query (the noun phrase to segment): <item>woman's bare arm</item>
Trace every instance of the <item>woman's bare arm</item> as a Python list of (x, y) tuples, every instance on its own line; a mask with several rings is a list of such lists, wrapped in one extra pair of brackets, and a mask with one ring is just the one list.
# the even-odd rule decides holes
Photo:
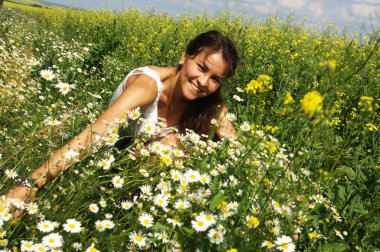
[(217, 134), (219, 138), (226, 137), (231, 137), (236, 138), (237, 135), (235, 130), (230, 120), (228, 120), (227, 116), (228, 110), (224, 103), (223, 105), (222, 103), (218, 120), (218, 125), (219, 125), (216, 131)]
[[(65, 157), (65, 155), (70, 149), (78, 152), (89, 147), (93, 143), (97, 136), (103, 137), (107, 134), (109, 123), (114, 121), (115, 118), (118, 118), (128, 111), (138, 107), (144, 108), (149, 105), (155, 100), (158, 91), (156, 82), (151, 78), (145, 75), (141, 75), (128, 85), (128, 86), (119, 98), (106, 111), (105, 110), (95, 122), (88, 126), (79, 134), (55, 152), (53, 154), (45, 163), (33, 172), (31, 177), (36, 186), (39, 188), (43, 187), (46, 183), (68, 167), (68, 161)], [(24, 190), (26, 186), (18, 186), (8, 194), (8, 197), (13, 197), (21, 199), (25, 199), (26, 195), (26, 191), (30, 192), (30, 190)], [(20, 187), (24, 188), (22, 191)]]

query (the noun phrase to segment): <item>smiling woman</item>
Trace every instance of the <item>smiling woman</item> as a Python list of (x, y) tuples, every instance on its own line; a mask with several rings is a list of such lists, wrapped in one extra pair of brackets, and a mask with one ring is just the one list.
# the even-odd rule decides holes
[[(234, 74), (238, 60), (237, 52), (231, 40), (215, 29), (201, 34), (191, 40), (176, 67), (169, 67), (147, 66), (135, 69), (128, 74), (117, 88), (106, 111), (92, 124), (85, 129), (76, 137), (58, 150), (40, 167), (32, 173), (32, 183), (22, 183), (9, 193), (9, 197), (25, 200), (31, 192), (30, 184), (40, 188), (59, 173), (67, 168), (70, 161), (66, 158), (69, 153), (75, 153), (76, 157), (81, 149), (89, 147), (100, 137), (104, 137), (108, 132), (110, 125), (116, 118), (120, 118), (128, 111), (136, 111), (140, 107), (143, 120), (142, 124), (120, 130), (122, 140), (130, 132), (142, 133), (161, 119), (165, 126), (163, 131), (156, 136), (163, 144), (175, 144), (177, 140), (177, 133), (184, 133), (187, 128), (199, 134), (209, 134), (212, 120), (217, 123), (216, 137), (221, 138), (225, 136), (235, 137), (236, 133), (230, 121), (226, 119), (227, 110), (221, 97), (220, 90), (225, 80)], [(120, 140), (115, 146), (119, 148), (124, 147)]]

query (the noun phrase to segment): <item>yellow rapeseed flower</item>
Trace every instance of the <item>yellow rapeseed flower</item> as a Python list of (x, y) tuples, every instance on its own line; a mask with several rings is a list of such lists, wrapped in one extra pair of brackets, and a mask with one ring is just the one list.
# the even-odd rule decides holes
[(312, 240), (317, 239), (321, 237), (321, 235), (315, 232), (311, 232), (313, 233), (309, 233), (308, 236), (310, 240)]
[(322, 69), (327, 70), (334, 71), (336, 68), (336, 60), (327, 60), (329, 61), (324, 61), (319, 63), (319, 65)]
[(253, 216), (249, 216), (251, 217), (247, 217), (247, 222), (246, 224), (248, 228), (257, 227), (260, 223), (259, 219)]
[(291, 92), (286, 92), (285, 98), (284, 101), (284, 105), (286, 105), (293, 104), (294, 102), (294, 100), (291, 94), (289, 93)]
[(234, 248), (230, 248), (232, 249), (229, 249), (225, 252), (238, 252), (238, 250)]
[(323, 97), (316, 91), (310, 91), (312, 92), (308, 92), (301, 101), (301, 108), (308, 117), (310, 118), (314, 116), (314, 114), (322, 109)]
[(365, 125), (369, 131), (377, 131), (378, 130), (377, 126), (376, 126), (372, 123), (368, 123)]

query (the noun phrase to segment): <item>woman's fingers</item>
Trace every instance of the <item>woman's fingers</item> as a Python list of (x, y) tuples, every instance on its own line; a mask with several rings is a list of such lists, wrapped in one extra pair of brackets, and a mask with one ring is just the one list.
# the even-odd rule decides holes
[[(9, 199), (18, 200), (21, 202), (20, 206), (28, 204), (33, 195), (33, 190), (30, 188), (26, 186), (18, 186), (8, 193), (6, 197)], [(16, 218), (20, 218), (20, 217), (22, 213), (22, 207), (18, 208), (16, 208), (14, 212), (13, 213), (13, 217)], [(20, 205), (18, 204), (12, 204), (15, 206)], [(11, 209), (13, 208), (11, 205)]]

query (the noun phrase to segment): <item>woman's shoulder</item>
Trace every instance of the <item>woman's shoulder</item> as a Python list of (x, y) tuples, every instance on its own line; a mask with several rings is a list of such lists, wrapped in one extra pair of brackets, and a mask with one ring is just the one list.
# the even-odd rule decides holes
[(162, 82), (169, 78), (173, 73), (173, 69), (174, 70), (176, 69), (173, 67), (162, 67), (150, 65), (149, 64), (148, 68), (154, 71), (158, 74), (159, 77)]

